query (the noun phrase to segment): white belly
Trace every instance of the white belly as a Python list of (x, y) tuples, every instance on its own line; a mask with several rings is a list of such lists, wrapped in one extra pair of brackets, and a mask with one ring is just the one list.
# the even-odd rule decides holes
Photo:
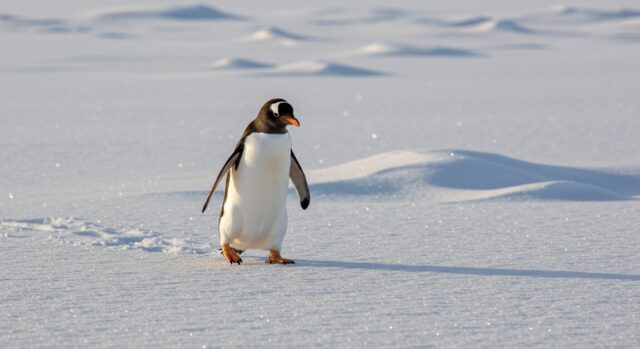
[(253, 133), (246, 138), (243, 153), (237, 170), (232, 169), (226, 200), (224, 204), (224, 213), (220, 220), (219, 227), (221, 244), (228, 243), (233, 247), (240, 249), (271, 249), (280, 250), (287, 227), (287, 217), (286, 204), (291, 156), (291, 141), (288, 133), (279, 134)]

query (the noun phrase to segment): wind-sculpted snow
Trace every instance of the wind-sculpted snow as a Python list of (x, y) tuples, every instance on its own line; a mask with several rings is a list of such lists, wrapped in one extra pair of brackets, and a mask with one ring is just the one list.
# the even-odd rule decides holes
[(437, 18), (429, 17), (416, 20), (416, 22), (452, 30), (459, 30), (462, 32), (474, 31), (472, 32), (508, 32), (516, 34), (531, 34), (536, 31), (525, 26), (520, 20), (513, 18), (501, 18), (490, 16), (472, 16), (470, 17), (446, 19), (448, 18)]
[(244, 58), (223, 58), (214, 62), (211, 66), (215, 69), (222, 70), (228, 70), (259, 69), (270, 68), (274, 66), (273, 64)]
[(329, 26), (344, 26), (385, 23), (410, 18), (410, 12), (400, 8), (384, 7), (373, 9), (364, 14), (345, 13), (345, 11), (340, 10), (330, 11), (326, 11), (322, 13), (318, 13), (313, 17), (321, 17), (319, 18), (313, 18), (311, 22), (318, 25)]
[(481, 52), (463, 48), (443, 46), (426, 47), (402, 44), (384, 43), (372, 43), (362, 47), (355, 52), (358, 54), (369, 56), (385, 57), (389, 56), (438, 57), (478, 57), (483, 56)]
[(14, 15), (10, 14), (0, 13), (0, 24), (8, 26), (22, 26), (45, 27), (52, 27), (65, 25), (66, 21), (61, 19), (53, 18), (43, 18), (39, 19), (33, 18), (28, 18), (21, 16)]
[(520, 34), (532, 34), (536, 32), (534, 29), (531, 29), (518, 22), (517, 20), (509, 19), (489, 19), (491, 20), (484, 21), (472, 26), (470, 26), (471, 30), (482, 32), (508, 32)]
[(152, 7), (136, 7), (116, 9), (108, 9), (102, 10), (93, 15), (93, 18), (100, 21), (130, 21), (152, 19), (159, 19), (181, 21), (208, 21), (231, 20), (237, 20), (242, 19), (242, 17), (219, 10), (211, 6), (203, 4), (196, 4), (192, 5), (182, 5), (171, 7), (162, 8)]
[(609, 9), (587, 8), (589, 7), (571, 6), (560, 5), (552, 7), (550, 15), (556, 15), (556, 20), (566, 20), (595, 21), (604, 21), (625, 20), (635, 18), (640, 18), (640, 10), (631, 8)]
[(291, 32), (276, 26), (270, 26), (258, 30), (243, 39), (244, 41), (255, 42), (272, 42), (288, 46), (293, 46), (297, 45), (301, 42), (308, 41), (318, 41), (319, 39), (315, 37)]
[(269, 71), (265, 74), (275, 76), (287, 76), (291, 77), (298, 76), (333, 76), (356, 77), (364, 77), (379, 76), (386, 75), (382, 72), (373, 70), (329, 61), (319, 60), (310, 60), (306, 61), (302, 61), (280, 65)]
[(310, 173), (311, 190), (314, 195), (373, 195), (377, 196), (392, 195), (420, 195), (431, 189), (445, 189), (437, 194), (437, 200), (443, 202), (452, 202), (494, 199), (506, 199), (588, 201), (631, 200), (640, 194), (640, 174), (624, 174), (595, 170), (539, 164), (519, 160), (496, 154), (462, 150), (420, 152), (406, 151), (385, 153)]
[(174, 238), (164, 238), (160, 233), (148, 230), (133, 227), (123, 228), (106, 227), (97, 222), (93, 222), (75, 218), (52, 217), (54, 218), (41, 218), (18, 220), (6, 220), (0, 221), (0, 233), (9, 238), (36, 237), (41, 237), (64, 244), (99, 246), (124, 250), (141, 250), (149, 252), (182, 253), (191, 253), (198, 254), (211, 252), (208, 245), (197, 246), (190, 242)]
[(282, 64), (278, 65), (244, 58), (225, 58), (215, 61), (212, 65), (215, 70), (254, 71), (259, 71), (262, 76), (296, 77), (325, 76), (362, 77), (382, 76), (386, 73), (360, 67), (322, 60), (309, 60)]

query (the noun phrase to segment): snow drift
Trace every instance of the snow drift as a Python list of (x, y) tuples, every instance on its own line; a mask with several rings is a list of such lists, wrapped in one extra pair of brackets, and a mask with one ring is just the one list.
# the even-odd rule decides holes
[(443, 46), (425, 47), (410, 45), (387, 43), (372, 43), (362, 47), (356, 51), (357, 54), (382, 57), (383, 56), (410, 56), (453, 57), (477, 57), (483, 55), (476, 51), (462, 48)]
[(401, 151), (384, 153), (309, 173), (312, 195), (419, 195), (430, 188), (443, 189), (437, 196), (440, 202), (468, 201), (505, 198), (518, 199), (582, 201), (629, 200), (640, 193), (640, 174), (621, 174), (604, 171), (538, 164), (519, 160), (496, 154), (462, 150), (445, 150), (441, 151)]
[(142, 20), (155, 19), (182, 21), (206, 21), (229, 20), (237, 20), (242, 19), (242, 17), (219, 10), (217, 8), (203, 4), (195, 4), (191, 5), (182, 5), (163, 8), (147, 7), (133, 7), (117, 9), (109, 9), (101, 11), (91, 16), (100, 21)]
[(269, 75), (288, 76), (345, 76), (354, 77), (377, 76), (385, 75), (383, 73), (378, 71), (347, 65), (337, 63), (329, 61), (319, 60), (310, 60), (306, 61), (303, 61), (280, 65), (269, 72)]
[(238, 70), (247, 69), (254, 69), (269, 68), (275, 66), (272, 64), (263, 62), (244, 58), (223, 58), (214, 62), (212, 65), (214, 69), (223, 70), (240, 69)]

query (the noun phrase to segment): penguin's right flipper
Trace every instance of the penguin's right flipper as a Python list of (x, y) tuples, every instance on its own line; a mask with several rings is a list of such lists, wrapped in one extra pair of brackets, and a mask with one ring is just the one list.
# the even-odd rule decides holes
[(230, 171), (232, 167), (237, 170), (243, 152), (244, 144), (240, 143), (225, 163), (217, 177), (205, 202), (202, 209), (202, 213), (204, 213), (208, 206), (210, 200), (218, 184), (225, 175)]

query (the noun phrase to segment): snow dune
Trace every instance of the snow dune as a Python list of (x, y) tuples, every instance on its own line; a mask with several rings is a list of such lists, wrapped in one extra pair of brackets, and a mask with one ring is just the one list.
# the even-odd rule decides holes
[(272, 64), (263, 62), (244, 58), (223, 58), (214, 62), (212, 65), (214, 69), (223, 70), (229, 70), (236, 69), (240, 70), (245, 69), (254, 69), (269, 68), (275, 66)]
[(483, 55), (479, 52), (462, 48), (443, 46), (427, 47), (423, 47), (411, 45), (388, 43), (372, 43), (358, 49), (355, 53), (370, 56), (411, 56), (454, 57), (477, 57)]
[(440, 21), (440, 24), (451, 27), (468, 27), (485, 24), (492, 21), (492, 17), (486, 16), (470, 16), (472, 17), (467, 17), (459, 19), (456, 19), (448, 21)]
[(203, 4), (194, 4), (190, 5), (181, 5), (162, 8), (150, 7), (132, 7), (116, 9), (107, 9), (94, 14), (90, 16), (99, 21), (145, 20), (150, 19), (172, 20), (179, 21), (207, 21), (230, 20), (238, 20), (243, 19), (243, 17), (228, 13), (211, 6)]
[(503, 32), (519, 34), (532, 34), (536, 33), (536, 31), (527, 27), (516, 20), (512, 19), (500, 19), (495, 18), (482, 21), (474, 25), (468, 26), (469, 29), (476, 32), (488, 33), (491, 32)]
[(353, 195), (411, 195), (421, 194), (430, 188), (441, 190), (436, 196), (439, 202), (453, 202), (496, 199), (506, 199), (588, 201), (629, 200), (640, 194), (640, 174), (620, 174), (597, 170), (546, 165), (527, 162), (496, 154), (462, 150), (445, 150), (423, 152), (411, 151), (388, 152), (325, 169), (311, 172), (309, 178), (312, 193), (316, 195), (348, 196)]
[(367, 24), (383, 23), (406, 18), (410, 16), (411, 13), (401, 8), (382, 7), (370, 10), (367, 14), (361, 15), (345, 15), (344, 12), (339, 10), (326, 12), (317, 14), (320, 18), (312, 20), (312, 23), (319, 25), (334, 26), (341, 26)]
[(573, 6), (559, 5), (552, 7), (551, 12), (554, 14), (560, 15), (566, 19), (589, 21), (599, 21), (622, 20), (633, 18), (640, 18), (640, 10), (627, 8), (613, 9), (601, 9)]
[(85, 33), (90, 31), (89, 27), (82, 23), (75, 23), (66, 20), (55, 18), (31, 18), (4, 13), (0, 13), (0, 28), (12, 30), (33, 29), (42, 32), (54, 34), (81, 33)]
[(303, 61), (280, 65), (269, 71), (268, 74), (276, 76), (342, 76), (355, 77), (378, 76), (385, 75), (384, 73), (359, 67), (321, 60), (306, 60), (308, 61)]
[(464, 32), (481, 32), (485, 33), (494, 32), (506, 32), (518, 34), (531, 34), (537, 31), (527, 27), (519, 18), (501, 18), (492, 16), (478, 15), (455, 18), (435, 18), (429, 17), (416, 20), (417, 23), (420, 23), (449, 29), (460, 30)]
[(258, 42), (274, 42), (279, 43), (284, 45), (293, 46), (303, 41), (311, 41), (318, 40), (314, 37), (298, 34), (288, 31), (276, 26), (272, 26), (263, 28), (256, 31), (247, 37), (244, 38), (245, 41)]
[(23, 26), (44, 27), (61, 26), (66, 24), (66, 21), (61, 19), (51, 18), (42, 19), (28, 18), (20, 16), (9, 14), (4, 13), (0, 13), (0, 24), (12, 26)]

